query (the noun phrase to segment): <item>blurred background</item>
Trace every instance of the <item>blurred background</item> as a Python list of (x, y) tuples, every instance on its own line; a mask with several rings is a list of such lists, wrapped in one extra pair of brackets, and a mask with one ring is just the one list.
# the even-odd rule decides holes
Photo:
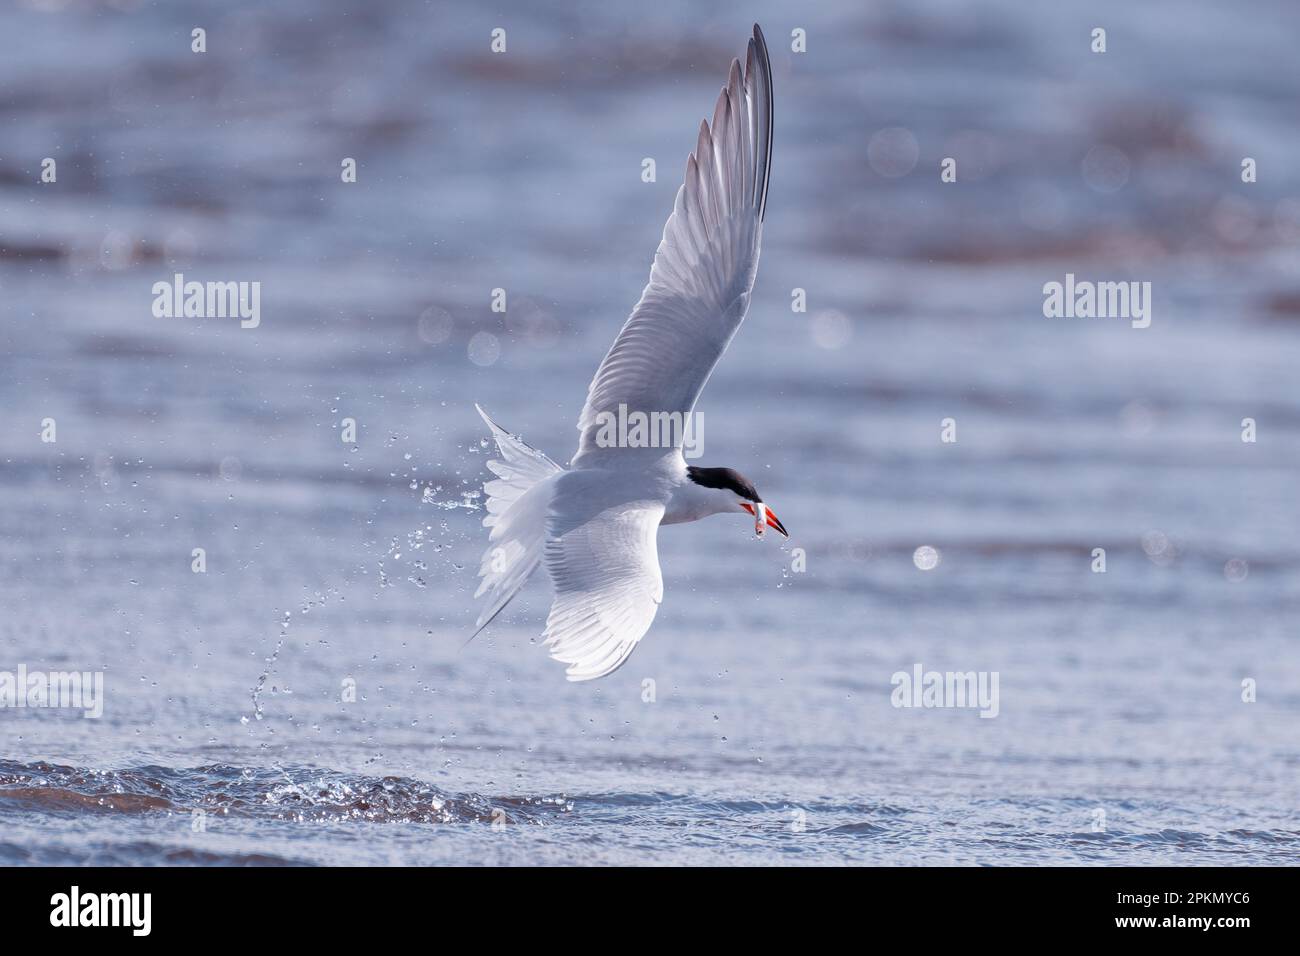
[[(1239, 863), (1296, 861), (1300, 476), (1300, 186), (1295, 4), (1261, 1), (1246, 12), (1210, 2), (748, 3), (742, 14), (690, 3), (452, 3), (19, 0), (0, 14), (0, 668), (104, 670), (107, 696), (102, 720), (56, 711), (0, 711), (0, 859), (6, 862)], [(550, 592), (541, 577), (471, 646), (487, 437), (472, 402), (562, 463), (573, 453), (586, 385), (644, 284), (689, 149), (755, 19), (766, 29), (775, 71), (776, 137), (762, 259), (749, 318), (704, 393), (705, 463), (750, 475), (793, 535), (755, 543), (748, 521), (719, 518), (660, 534), (666, 600), (629, 665), (603, 682), (571, 686), (538, 644)], [(1000, 715), (890, 707), (890, 674), (913, 667), (1000, 672)], [(189, 280), (261, 282), (261, 322), (154, 317), (152, 286), (179, 271)], [(1152, 283), (1152, 321), (1044, 318), (1043, 286), (1066, 277)], [(957, 183), (939, 181), (943, 158), (957, 160)], [(191, 573), (192, 549), (206, 549), (207, 573)], [(342, 442), (342, 419), (356, 419), (358, 443)]]

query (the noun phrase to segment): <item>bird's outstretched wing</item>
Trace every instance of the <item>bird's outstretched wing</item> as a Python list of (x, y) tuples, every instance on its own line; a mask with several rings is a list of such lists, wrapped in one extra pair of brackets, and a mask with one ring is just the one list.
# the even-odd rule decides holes
[(773, 112), (771, 68), (762, 31), (755, 25), (742, 77), (740, 62), (733, 59), (727, 84), (718, 99), (711, 124), (702, 121), (695, 152), (691, 154), (643, 294), (597, 371), (577, 426), (582, 434), (572, 467), (638, 467), (624, 449), (602, 446), (600, 438), (602, 412), (616, 417), (622, 404), (628, 413), (689, 415), (712, 371), (746, 314), (757, 267), (770, 168)]
[(544, 559), (556, 593), (546, 624), (544, 642), (552, 657), (568, 665), (566, 674), (569, 681), (585, 681), (605, 676), (623, 664), (652, 623), (664, 593), (655, 537), (665, 508), (659, 501), (637, 501), (604, 507), (578, 486), (567, 489), (561, 484), (551, 505)]

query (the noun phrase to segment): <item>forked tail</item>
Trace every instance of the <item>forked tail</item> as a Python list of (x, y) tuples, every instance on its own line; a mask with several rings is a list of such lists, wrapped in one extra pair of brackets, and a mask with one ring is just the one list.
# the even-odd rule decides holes
[(489, 546), (482, 559), (479, 571), (481, 582), (474, 597), (487, 596), (487, 601), (476, 623), (475, 637), (506, 607), (539, 564), (544, 550), (547, 514), (552, 492), (552, 480), (564, 470), (548, 457), (498, 426), (478, 404), (477, 410), (491, 430), (503, 460), (488, 460), (487, 467), (498, 477), (484, 484), (487, 514), (482, 524), (490, 529)]

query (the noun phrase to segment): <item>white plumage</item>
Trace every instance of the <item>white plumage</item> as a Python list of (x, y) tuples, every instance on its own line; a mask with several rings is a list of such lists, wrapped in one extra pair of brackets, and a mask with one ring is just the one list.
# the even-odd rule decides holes
[[(656, 548), (657, 527), (731, 510), (753, 511), (758, 494), (702, 484), (689, 474), (679, 443), (676, 447), (603, 447), (596, 440), (601, 413), (616, 415), (621, 408), (689, 415), (712, 371), (745, 317), (756, 273), (770, 167), (773, 116), (770, 62), (761, 30), (755, 25), (744, 68), (734, 59), (710, 123), (702, 122), (643, 294), (595, 374), (578, 423), (580, 443), (567, 471), (498, 426), (482, 410), (504, 460), (488, 462), (497, 479), (485, 484), (490, 545), (479, 570), (482, 580), (476, 596), (487, 595), (479, 629), (499, 613), (542, 561), (557, 592), (546, 623), (545, 643), (554, 658), (566, 664), (569, 680), (588, 680), (606, 675), (624, 663), (651, 624), (664, 593)], [(785, 532), (773, 515), (768, 524)]]

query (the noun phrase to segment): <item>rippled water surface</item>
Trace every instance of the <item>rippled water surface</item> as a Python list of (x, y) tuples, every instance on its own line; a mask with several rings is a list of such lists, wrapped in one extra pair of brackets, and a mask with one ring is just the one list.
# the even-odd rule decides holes
[[(0, 12), (0, 670), (103, 671), (105, 713), (0, 709), (0, 862), (36, 864), (703, 863), (1294, 863), (1300, 860), (1300, 542), (1300, 187), (1295, 5), (1264, 2), (1249, 16), (1215, 3), (758, 4), (741, 15), (594, 1), (544, 13), (531, 4), (192, 3), (24, 1)], [(751, 476), (793, 535), (756, 541), (742, 516), (665, 529), (659, 538), (666, 596), (654, 627), (625, 668), (595, 684), (569, 685), (538, 643), (549, 589), (538, 579), (488, 633), (469, 645), (487, 449), (473, 402), (558, 460), (568, 460), (588, 378), (641, 289), (688, 150), (755, 17), (773, 45), (778, 127), (762, 259), (750, 317), (704, 394), (705, 457)], [(151, 286), (178, 271), (193, 279), (262, 282), (262, 323), (153, 318)], [(1066, 276), (1152, 282), (1152, 324), (1042, 317), (1042, 287)], [(924, 668), (999, 673), (999, 714), (891, 706), (891, 674)], [(1095, 25), (1108, 27), (1108, 53), (1087, 51)], [(489, 53), (492, 27), (508, 28), (508, 53)], [(341, 158), (358, 159), (358, 183), (339, 183)], [(208, 53), (189, 52), (194, 25), (207, 25)], [(41, 158), (57, 159), (58, 183), (39, 184)], [(939, 183), (939, 162), (957, 157), (958, 183)], [(792, 28), (808, 30), (808, 53), (789, 53)], [(339, 441), (344, 417), (359, 423), (356, 447)], [(1258, 183), (1240, 182), (1242, 157), (1257, 160)], [(937, 549), (937, 567), (917, 569), (919, 546)], [(488, 308), (495, 287), (510, 295), (505, 316)], [(806, 289), (808, 313), (791, 312), (793, 288)], [(957, 443), (939, 442), (943, 419), (956, 420)], [(641, 182), (643, 158), (657, 159), (657, 182)], [(43, 419), (57, 421), (57, 443), (40, 442)]]

